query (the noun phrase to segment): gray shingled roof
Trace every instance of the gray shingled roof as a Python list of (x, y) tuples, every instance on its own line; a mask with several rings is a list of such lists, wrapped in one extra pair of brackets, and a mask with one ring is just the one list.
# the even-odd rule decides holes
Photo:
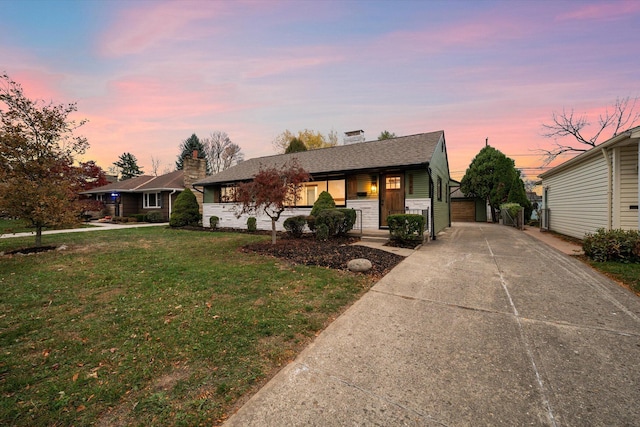
[(184, 174), (184, 170), (179, 170), (170, 173), (155, 177), (154, 176), (144, 175), (112, 183), (83, 192), (80, 194), (91, 194), (115, 192), (129, 192), (160, 191), (184, 190), (183, 178)]
[(194, 185), (199, 186), (218, 183), (227, 183), (252, 179), (259, 171), (261, 167), (280, 167), (290, 160), (295, 158), (300, 166), (312, 175), (342, 172), (422, 165), (428, 164), (438, 143), (444, 136), (444, 131), (437, 131), (379, 141), (372, 141), (294, 153), (255, 158), (244, 161), (235, 166), (196, 182)]

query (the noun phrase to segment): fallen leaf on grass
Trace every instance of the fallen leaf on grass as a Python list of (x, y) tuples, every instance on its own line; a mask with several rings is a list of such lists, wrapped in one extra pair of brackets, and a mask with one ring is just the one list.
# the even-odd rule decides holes
[(79, 376), (79, 373), (75, 373), (72, 378), (72, 381), (75, 382), (76, 382)]

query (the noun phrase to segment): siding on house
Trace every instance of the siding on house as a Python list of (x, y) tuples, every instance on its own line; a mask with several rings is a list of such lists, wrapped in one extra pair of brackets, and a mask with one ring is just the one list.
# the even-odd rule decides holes
[(422, 199), (430, 197), (429, 190), (429, 176), (427, 170), (414, 170), (405, 172), (405, 191), (406, 199)]
[(587, 234), (601, 227), (607, 228), (608, 222), (608, 166), (603, 156), (599, 155), (590, 159), (579, 167), (566, 171), (562, 174), (552, 176), (543, 181), (547, 196), (547, 205), (550, 210), (550, 229), (556, 232), (581, 239)]
[[(433, 197), (434, 222), (433, 227), (436, 234), (451, 225), (449, 204), (450, 200), (450, 186), (449, 177), (450, 177), (448, 165), (447, 153), (445, 145), (444, 135), (442, 135), (433, 153), (430, 164), (434, 192)], [(441, 200), (438, 200), (437, 188), (438, 176), (441, 180)]]
[[(621, 147), (617, 151), (619, 162), (619, 167), (620, 173), (617, 177), (616, 182), (619, 186), (620, 191), (615, 193), (619, 196), (618, 211), (619, 209), (619, 220), (615, 221), (614, 228), (620, 228), (629, 230), (638, 228), (638, 148), (634, 145)], [(616, 214), (614, 218), (618, 217)]]

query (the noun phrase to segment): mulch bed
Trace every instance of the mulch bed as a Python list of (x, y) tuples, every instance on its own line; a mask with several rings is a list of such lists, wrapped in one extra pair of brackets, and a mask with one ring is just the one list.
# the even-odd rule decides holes
[(366, 274), (379, 277), (383, 276), (405, 258), (403, 256), (378, 249), (352, 244), (360, 240), (356, 237), (344, 237), (331, 239), (327, 241), (319, 241), (311, 235), (295, 238), (289, 237), (285, 234), (278, 237), (275, 246), (270, 241), (246, 245), (241, 250), (269, 255), (297, 264), (312, 265), (341, 270), (347, 270), (347, 264), (351, 259), (364, 258), (370, 260), (373, 266)]

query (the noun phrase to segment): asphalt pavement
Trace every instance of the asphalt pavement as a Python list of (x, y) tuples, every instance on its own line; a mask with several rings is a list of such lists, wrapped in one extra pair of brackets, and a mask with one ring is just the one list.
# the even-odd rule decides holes
[(640, 298), (587, 266), (521, 231), (496, 224), (457, 224), (411, 254), (315, 339), (294, 361), (285, 367), (226, 422), (225, 426), (526, 426), (640, 426), (640, 407), (635, 400), (640, 392)]

